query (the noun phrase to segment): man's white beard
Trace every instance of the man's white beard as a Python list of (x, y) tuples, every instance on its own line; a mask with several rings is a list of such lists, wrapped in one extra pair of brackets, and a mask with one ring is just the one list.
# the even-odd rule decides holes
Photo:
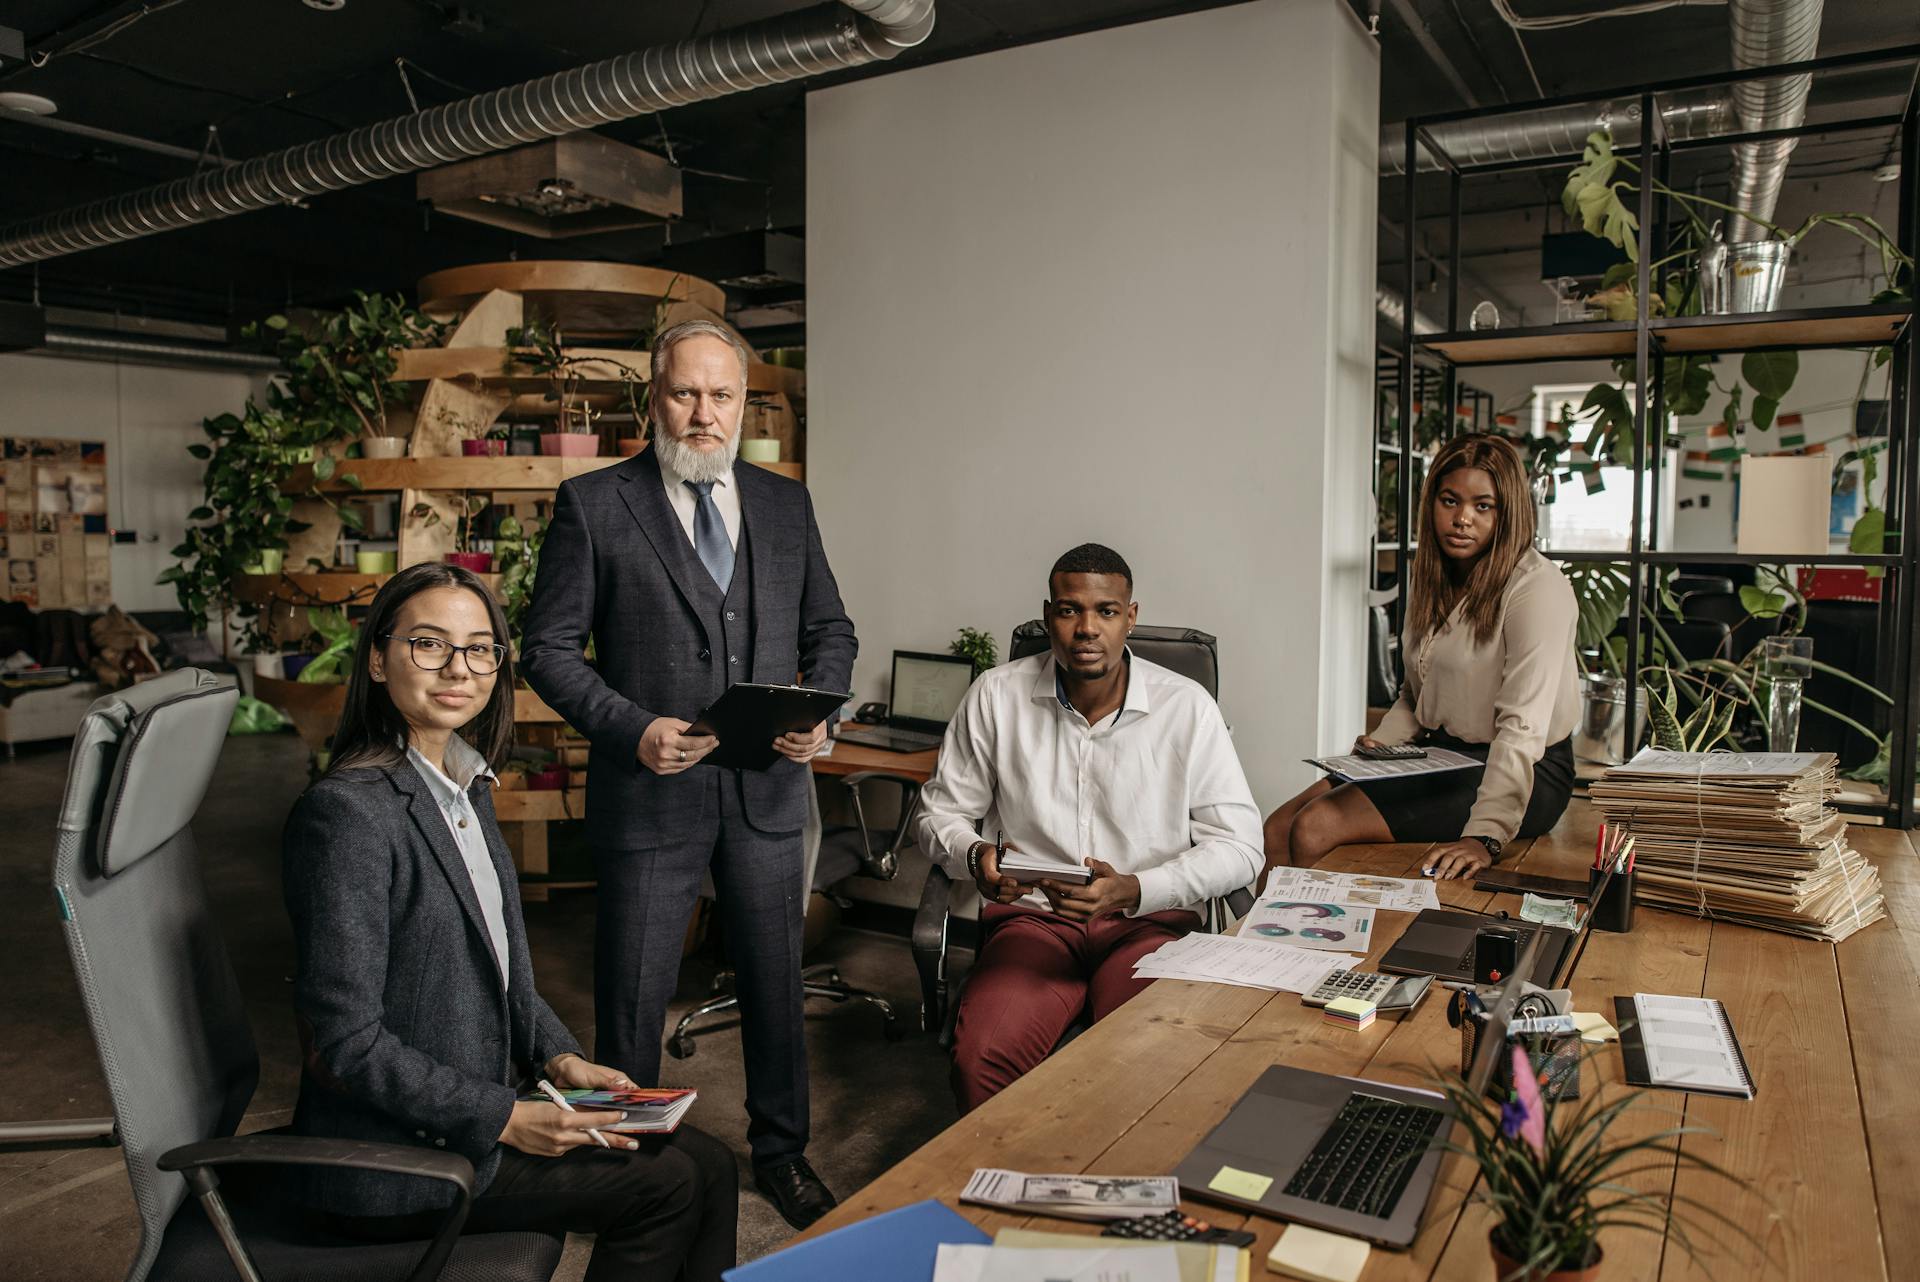
[(701, 483), (716, 482), (729, 472), (738, 454), (741, 436), (738, 430), (734, 432), (724, 450), (702, 449), (672, 437), (668, 428), (656, 424), (654, 432), (654, 448), (659, 451), (662, 462), (682, 479)]

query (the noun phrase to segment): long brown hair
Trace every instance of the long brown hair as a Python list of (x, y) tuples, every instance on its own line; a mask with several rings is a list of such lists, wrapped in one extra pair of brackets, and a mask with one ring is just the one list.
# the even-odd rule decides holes
[[(382, 586), (370, 606), (356, 646), (343, 712), (332, 739), (328, 774), (356, 768), (396, 766), (405, 760), (407, 725), (383, 684), (371, 680), (371, 652), (387, 640), (404, 603), (422, 591), (444, 587), (465, 588), (484, 602), (495, 638), (504, 645), (510, 636), (501, 606), (480, 579), (466, 568), (438, 562), (424, 562), (399, 571)], [(506, 759), (513, 743), (514, 677), (511, 653), (501, 661), (491, 697), (479, 714), (456, 732), (497, 770)]]
[[(1413, 559), (1408, 634), (1414, 641), (1442, 630), (1457, 606), (1479, 645), (1489, 644), (1498, 625), (1500, 605), (1507, 583), (1533, 542), (1536, 526), (1531, 492), (1518, 451), (1502, 436), (1468, 433), (1444, 444), (1428, 471), (1418, 509), (1421, 536)], [(1432, 527), (1434, 505), (1441, 480), (1461, 468), (1478, 468), (1491, 475), (1497, 507), (1495, 529), (1487, 547), (1462, 574), (1456, 577)]]

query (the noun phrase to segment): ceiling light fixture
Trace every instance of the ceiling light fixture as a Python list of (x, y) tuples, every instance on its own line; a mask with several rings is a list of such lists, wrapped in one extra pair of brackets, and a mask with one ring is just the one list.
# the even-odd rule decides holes
[(0, 92), (0, 108), (36, 116), (44, 116), (56, 114), (58, 105), (52, 99), (36, 94), (14, 91)]
[(346, 0), (301, 0), (308, 7), (318, 11), (329, 12), (341, 10), (345, 7)]

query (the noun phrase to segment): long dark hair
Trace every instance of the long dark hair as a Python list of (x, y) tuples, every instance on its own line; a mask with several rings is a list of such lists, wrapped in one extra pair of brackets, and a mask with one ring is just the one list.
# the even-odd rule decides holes
[[(1535, 517), (1525, 468), (1515, 447), (1503, 438), (1488, 434), (1467, 434), (1454, 439), (1443, 446), (1430, 466), (1420, 499), (1421, 536), (1412, 562), (1409, 634), (1416, 640), (1441, 630), (1457, 605), (1461, 607), (1464, 622), (1481, 646), (1490, 642), (1498, 623), (1500, 605), (1510, 576), (1534, 543)], [(1458, 579), (1440, 550), (1438, 532), (1431, 528), (1433, 507), (1441, 483), (1450, 473), (1465, 468), (1482, 468), (1492, 478), (1497, 507), (1495, 531), (1485, 550)]]
[[(391, 633), (402, 606), (419, 592), (442, 587), (467, 588), (485, 603), (491, 628), (499, 644), (508, 645), (509, 632), (502, 608), (478, 576), (461, 566), (425, 561), (395, 573), (374, 597), (356, 646), (343, 711), (334, 735), (327, 774), (354, 768), (397, 766), (405, 757), (408, 725), (394, 705), (385, 685), (372, 680), (370, 659), (374, 649)], [(457, 732), (497, 770), (507, 757), (513, 742), (514, 684), (512, 656), (509, 651), (499, 667), (491, 697), (482, 711)]]

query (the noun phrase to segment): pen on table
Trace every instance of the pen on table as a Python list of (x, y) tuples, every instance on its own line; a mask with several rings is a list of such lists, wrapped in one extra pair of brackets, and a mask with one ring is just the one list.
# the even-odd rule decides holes
[[(548, 1080), (542, 1079), (537, 1084), (539, 1090), (546, 1095), (563, 1110), (569, 1112), (576, 1111), (570, 1102)], [(613, 1147), (598, 1129), (588, 1128), (588, 1133), (600, 1147), (607, 1148)]]

